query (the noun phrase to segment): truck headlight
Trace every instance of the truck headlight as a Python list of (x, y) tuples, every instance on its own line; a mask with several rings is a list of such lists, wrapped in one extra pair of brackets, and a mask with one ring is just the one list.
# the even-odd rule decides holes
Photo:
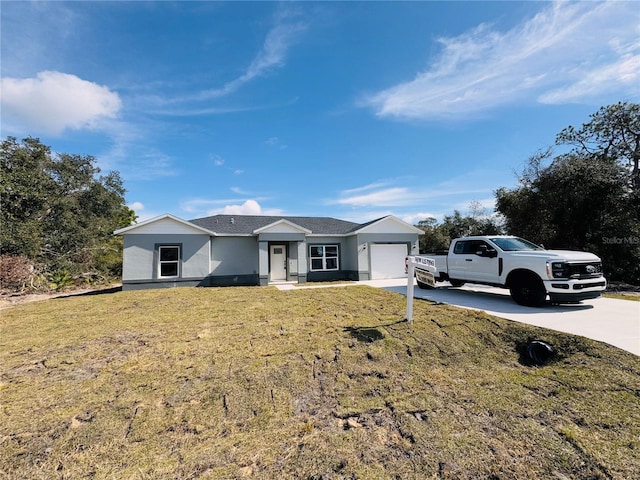
[(568, 266), (566, 262), (547, 262), (547, 274), (550, 279), (554, 279), (567, 278), (569, 277), (569, 271)]

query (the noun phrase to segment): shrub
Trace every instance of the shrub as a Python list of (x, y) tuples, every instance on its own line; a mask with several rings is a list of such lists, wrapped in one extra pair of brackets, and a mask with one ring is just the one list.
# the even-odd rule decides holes
[(4, 290), (17, 291), (23, 291), (28, 288), (34, 288), (34, 281), (37, 277), (39, 273), (39, 267), (24, 255), (18, 255), (2, 254), (0, 257), (0, 288)]
[(51, 289), (58, 291), (64, 288), (69, 286), (74, 285), (74, 279), (67, 270), (56, 270), (48, 276), (49, 285)]

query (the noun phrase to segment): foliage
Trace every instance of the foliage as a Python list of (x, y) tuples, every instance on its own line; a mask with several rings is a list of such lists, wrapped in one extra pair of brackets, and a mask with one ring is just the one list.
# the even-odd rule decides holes
[(0, 289), (4, 290), (19, 291), (25, 290), (29, 286), (33, 284), (38, 275), (39, 271), (38, 267), (29, 259), (23, 255), (18, 255), (2, 254), (0, 257)]
[[(122, 245), (112, 240), (113, 230), (130, 225), (135, 218), (134, 212), (125, 205), (123, 184), (118, 171), (102, 175), (93, 156), (61, 153), (54, 154), (36, 138), (26, 138), (20, 143), (12, 136), (2, 141), (0, 159), (0, 194), (3, 204), (1, 215), (0, 243), (3, 253), (25, 256), (30, 259), (42, 263), (50, 273), (66, 269), (72, 276), (91, 271), (96, 271), (113, 275), (118, 273), (113, 255), (120, 255)], [(105, 249), (114, 252), (111, 257), (105, 257)]]
[(565, 144), (575, 146), (572, 153), (589, 157), (596, 160), (607, 161), (614, 161), (627, 166), (629, 184), (636, 193), (640, 192), (640, 105), (626, 102), (620, 102), (616, 104), (603, 107), (597, 112), (589, 117), (592, 119), (578, 130), (571, 126), (567, 127), (558, 134), (556, 140), (556, 144)]
[(431, 217), (418, 222), (415, 226), (423, 230), (424, 234), (419, 237), (419, 249), (420, 253), (429, 253), (447, 249), (450, 243), (451, 239), (445, 234), (435, 218)]
[(435, 218), (427, 218), (417, 223), (416, 226), (424, 231), (424, 235), (420, 236), (420, 253), (435, 252), (447, 249), (454, 238), (476, 235), (497, 235), (503, 232), (501, 221), (498, 217), (488, 215), (485, 209), (481, 207), (478, 202), (472, 202), (469, 215), (463, 216), (458, 210), (454, 210), (453, 215), (444, 216), (443, 222), (439, 224)]
[(57, 270), (49, 275), (48, 279), (50, 287), (54, 290), (58, 291), (63, 289), (74, 284), (74, 279), (67, 270)]
[(603, 108), (578, 130), (568, 126), (558, 136), (557, 142), (576, 145), (571, 152), (553, 158), (551, 149), (533, 154), (519, 179), (519, 185), (512, 190), (501, 188), (496, 193), (496, 210), (504, 216), (507, 229), (510, 233), (522, 236), (549, 248), (593, 251), (602, 258), (607, 276), (612, 279), (640, 284), (640, 193), (637, 189), (637, 163), (640, 153), (640, 137), (632, 132), (639, 132), (640, 110), (638, 105), (618, 104)]

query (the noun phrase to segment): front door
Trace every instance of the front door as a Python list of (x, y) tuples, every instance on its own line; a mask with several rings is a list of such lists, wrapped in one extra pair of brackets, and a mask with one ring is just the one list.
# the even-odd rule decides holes
[(286, 281), (286, 245), (270, 245), (270, 281)]

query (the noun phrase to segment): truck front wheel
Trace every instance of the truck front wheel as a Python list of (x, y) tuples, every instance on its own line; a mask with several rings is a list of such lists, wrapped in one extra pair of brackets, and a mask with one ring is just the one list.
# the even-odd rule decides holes
[(536, 276), (531, 274), (529, 275), (520, 275), (511, 281), (510, 286), (510, 294), (513, 300), (520, 305), (531, 307), (538, 307), (544, 304), (547, 295), (543, 282)]
[(450, 279), (449, 281), (452, 286), (455, 287), (460, 287), (464, 285), (465, 283), (465, 282), (460, 280)]

